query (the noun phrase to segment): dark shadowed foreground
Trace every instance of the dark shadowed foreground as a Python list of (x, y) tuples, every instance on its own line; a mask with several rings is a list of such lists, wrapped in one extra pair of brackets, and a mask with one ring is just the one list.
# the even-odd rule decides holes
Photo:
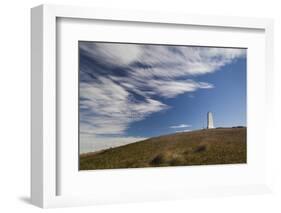
[(80, 155), (80, 170), (108, 169), (123, 168), (135, 168), (152, 167), (173, 166), (196, 165), (227, 164), (246, 163), (246, 128), (218, 128), (216, 129), (208, 129), (162, 136), (148, 139), (146, 140), (130, 144), (93, 153), (88, 153)]

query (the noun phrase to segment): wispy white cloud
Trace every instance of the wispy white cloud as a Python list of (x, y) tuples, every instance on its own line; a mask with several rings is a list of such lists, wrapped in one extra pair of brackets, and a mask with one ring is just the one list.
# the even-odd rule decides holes
[(192, 130), (188, 129), (184, 129), (186, 130), (180, 130), (174, 131), (177, 133), (186, 132), (190, 132)]
[(140, 137), (128, 137), (122, 136), (124, 137), (119, 136), (111, 137), (99, 137), (94, 134), (81, 134), (80, 139), (81, 143), (80, 144), (80, 153), (85, 153), (93, 151), (98, 151), (119, 146), (126, 145), (135, 142), (141, 141), (146, 139), (148, 138)]
[[(193, 79), (194, 76), (202, 75), (214, 72), (237, 59), (245, 56), (247, 50), (241, 49), (219, 48), (196, 47), (145, 45), (81, 42), (79, 47), (81, 51), (80, 54), (84, 55), (94, 61), (96, 66), (86, 63), (80, 66), (80, 74), (88, 74), (80, 84), (80, 121), (81, 143), (86, 144), (94, 138), (97, 142), (97, 135), (114, 135), (115, 139), (117, 134), (121, 139), (131, 123), (142, 120), (154, 113), (169, 109), (169, 107), (161, 101), (161, 98), (173, 98), (181, 94), (194, 92), (201, 89), (211, 89), (216, 86), (207, 82), (200, 82)], [(132, 137), (130, 141), (136, 140)]]
[(93, 84), (87, 83), (80, 83), (80, 94), (83, 100), (80, 100), (80, 105), (86, 111), (80, 110), (80, 128), (82, 133), (103, 134), (122, 134), (127, 128), (130, 123), (141, 120), (151, 114), (168, 108), (169, 107), (159, 101), (147, 97), (141, 102), (136, 101), (123, 87), (113, 82), (112, 80), (100, 77), (98, 81)]
[(84, 50), (88, 56), (106, 65), (117, 66), (127, 66), (131, 65), (135, 62), (140, 62), (144, 67), (135, 67), (131, 70), (133, 75), (137, 75), (139, 77), (152, 77), (156, 76), (165, 78), (170, 77), (175, 77), (191, 75), (200, 75), (213, 72), (236, 59), (241, 57), (245, 57), (246, 53), (245, 49), (205, 47), (173, 46), (147, 45), (123, 44), (100, 43), (86, 42), (80, 44), (80, 49)]
[(191, 92), (195, 91), (199, 89), (208, 89), (213, 88), (213, 85), (208, 83), (202, 82), (197, 82), (190, 80), (180, 80), (176, 81), (160, 80), (151, 80), (146, 84), (152, 89), (153, 93), (151, 94), (159, 95), (163, 97), (170, 98), (172, 98), (180, 94), (187, 92)]
[(181, 124), (177, 125), (171, 126), (169, 127), (173, 129), (184, 128), (191, 127), (191, 125), (185, 124)]
[(81, 42), (79, 48), (85, 51), (85, 55), (86, 54), (90, 57), (96, 59), (101, 59), (100, 62), (105, 64), (106, 65), (121, 66), (125, 66), (138, 59), (139, 57), (142, 53), (142, 49), (138, 46), (137, 45), (123, 44), (100, 43), (88, 42)]

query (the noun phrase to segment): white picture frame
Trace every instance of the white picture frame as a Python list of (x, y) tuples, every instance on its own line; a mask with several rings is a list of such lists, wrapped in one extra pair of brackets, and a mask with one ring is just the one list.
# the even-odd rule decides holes
[[(272, 111), (273, 103), (271, 91), (273, 90), (273, 21), (269, 19), (205, 16), (197, 15), (156, 13), (140, 11), (129, 11), (106, 9), (66, 6), (42, 5), (31, 9), (31, 53), (32, 59), (31, 68), (32, 77), (31, 130), (31, 199), (32, 203), (43, 208), (69, 206), (98, 204), (102, 203), (135, 202), (151, 200), (180, 199), (190, 197), (222, 195), (247, 194), (270, 192), (270, 161), (266, 161), (263, 170), (258, 171), (264, 173), (265, 178), (257, 184), (223, 185), (215, 187), (200, 187), (200, 182), (194, 182), (194, 188), (183, 188), (181, 189), (170, 187), (166, 189), (163, 183), (164, 190), (157, 190), (153, 193), (147, 192), (138, 193), (137, 188), (134, 195), (132, 190), (126, 194), (124, 191), (122, 196), (115, 192), (111, 196), (110, 191), (105, 191), (103, 195), (58, 195), (59, 174), (62, 168), (58, 164), (59, 155), (57, 143), (57, 88), (59, 83), (56, 76), (57, 64), (57, 44), (56, 40), (57, 32), (57, 22), (58, 18), (72, 19), (79, 19), (143, 23), (149, 23), (165, 25), (198, 26), (216, 28), (225, 28), (231, 31), (233, 29), (247, 29), (260, 30), (264, 32), (265, 49), (264, 70), (265, 79), (263, 79), (265, 84), (264, 93), (266, 102), (264, 106), (267, 112), (263, 116), (263, 122), (266, 130), (264, 134), (265, 141), (263, 142), (266, 147), (270, 145), (270, 134), (273, 115)], [(158, 170), (153, 174), (159, 176), (164, 170)], [(263, 155), (267, 155), (264, 150)], [(149, 170), (153, 172), (154, 168)]]

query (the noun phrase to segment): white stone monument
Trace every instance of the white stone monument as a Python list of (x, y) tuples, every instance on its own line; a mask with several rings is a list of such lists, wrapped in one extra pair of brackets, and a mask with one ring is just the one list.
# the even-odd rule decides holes
[(211, 129), (215, 128), (214, 125), (213, 116), (211, 112), (208, 112), (207, 115), (207, 129)]

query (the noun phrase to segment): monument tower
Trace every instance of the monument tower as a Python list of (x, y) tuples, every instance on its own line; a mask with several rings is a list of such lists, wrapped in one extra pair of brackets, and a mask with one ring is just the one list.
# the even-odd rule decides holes
[(212, 112), (208, 112), (207, 115), (207, 129), (210, 129), (215, 128), (214, 125), (213, 117)]

